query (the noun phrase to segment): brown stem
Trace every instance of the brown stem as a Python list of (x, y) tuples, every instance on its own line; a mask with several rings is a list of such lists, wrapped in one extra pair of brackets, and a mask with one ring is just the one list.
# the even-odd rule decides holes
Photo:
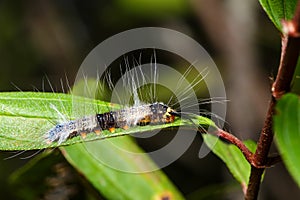
[[(263, 129), (262, 129), (260, 137), (258, 142), (256, 151), (254, 155), (254, 162), (255, 162), (259, 165), (266, 165), (267, 163), (267, 158), (273, 138), (272, 125), (272, 118), (274, 111), (275, 100), (273, 97), (270, 103), (268, 112)], [(246, 193), (245, 199), (248, 200), (252, 200), (257, 199), (258, 194), (260, 186), (262, 174), (263, 174), (264, 170), (263, 168), (258, 168), (254, 166), (256, 165), (251, 165), (251, 173), (248, 186)]]
[[(276, 103), (276, 99), (280, 98), (284, 94), (290, 90), (290, 87), (296, 66), (299, 54), (300, 48), (300, 0), (297, 6), (295, 15), (292, 20), (287, 22), (283, 22), (283, 26), (284, 34), (282, 38), (282, 51), (280, 63), (278, 73), (275, 81), (272, 87), (272, 98), (269, 107), (264, 126), (261, 132), (261, 134), (257, 145), (257, 149), (254, 155), (254, 161), (258, 166), (262, 166), (268, 164), (269, 160), (268, 155), (273, 139), (272, 122), (272, 117), (274, 113), (274, 108)], [(255, 165), (252, 165), (248, 188), (245, 197), (246, 200), (252, 200), (257, 199), (259, 189), (262, 175), (265, 169), (255, 167)]]
[(276, 101), (274, 98), (272, 98), (270, 103), (265, 122), (263, 129), (262, 129), (260, 137), (258, 142), (256, 151), (254, 155), (254, 161), (255, 161), (257, 165), (261, 166), (266, 164), (267, 163), (267, 159), (271, 144), (272, 144), (273, 139), (272, 122), (272, 118), (274, 113), (274, 109)]

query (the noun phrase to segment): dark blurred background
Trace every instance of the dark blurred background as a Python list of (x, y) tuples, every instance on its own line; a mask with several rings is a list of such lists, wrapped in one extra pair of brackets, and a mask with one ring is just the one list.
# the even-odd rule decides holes
[[(270, 95), (270, 86), (272, 78), (276, 73), (280, 55), (280, 35), (259, 5), (258, 1), (236, 0), (212, 0), (208, 1), (200, 0), (130, 0), (72, 1), (68, 0), (24, 1), (15, 1), (1, 0), (0, 5), (0, 91), (17, 91), (17, 87), (24, 91), (41, 90), (52, 91), (48, 85), (43, 88), (43, 83), (47, 78), (56, 90), (60, 90), (60, 79), (66, 77), (72, 86), (78, 69), (82, 61), (93, 48), (107, 38), (122, 31), (134, 28), (148, 26), (155, 26), (173, 29), (189, 35), (200, 43), (208, 52), (217, 64), (224, 80), (229, 101), (227, 119), (230, 131), (242, 139), (257, 139), (262, 126)], [(224, 199), (242, 199), (241, 191), (222, 162), (212, 154), (202, 159), (197, 157), (201, 143), (199, 137), (184, 155), (177, 161), (163, 170), (188, 199), (196, 199), (205, 193), (214, 193), (219, 192)], [(282, 164), (279, 164), (267, 170), (260, 195), (261, 199), (300, 199), (300, 192)], [(30, 161), (30, 158), (23, 160), (19, 157), (3, 160), (13, 154), (9, 152), (0, 152), (0, 196), (6, 199), (12, 199), (17, 198), (13, 195), (18, 188), (11, 186), (8, 182), (8, 178), (14, 171)], [(76, 174), (60, 156), (55, 166), (60, 162), (70, 169), (70, 173)], [(83, 184), (81, 179), (73, 178), (74, 183)], [(226, 183), (233, 185), (222, 191)], [(273, 152), (277, 152), (274, 146)]]

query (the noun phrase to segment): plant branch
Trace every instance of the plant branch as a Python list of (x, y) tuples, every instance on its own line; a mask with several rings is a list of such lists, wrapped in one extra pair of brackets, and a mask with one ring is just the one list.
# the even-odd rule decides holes
[(221, 138), (226, 140), (227, 141), (233, 144), (239, 148), (249, 163), (252, 163), (253, 153), (247, 148), (243, 142), (233, 135), (221, 129), (217, 129), (216, 135)]
[[(267, 164), (269, 160), (268, 155), (273, 139), (272, 122), (272, 118), (274, 114), (274, 108), (276, 103), (276, 99), (280, 98), (284, 94), (290, 91), (290, 87), (296, 66), (299, 54), (300, 48), (300, 0), (298, 3), (295, 14), (294, 18), (290, 21), (285, 21), (282, 23), (283, 27), (282, 46), (282, 50), (280, 63), (278, 73), (274, 83), (272, 87), (272, 97), (270, 102), (268, 111), (264, 125), (258, 143), (256, 151), (254, 155), (254, 161), (258, 166), (262, 166)], [(257, 199), (259, 189), (262, 175), (265, 169), (255, 167), (255, 165), (251, 165), (251, 173), (248, 188), (245, 197), (246, 200), (252, 200)]]
[(281, 156), (269, 157), (266, 158), (267, 160), (264, 165), (259, 165), (259, 164), (255, 162), (254, 155), (246, 146), (242, 141), (233, 135), (221, 129), (217, 129), (217, 130), (214, 134), (219, 137), (233, 144), (239, 148), (248, 162), (253, 166), (254, 166), (257, 168), (266, 168), (271, 166), (275, 164), (276, 163), (281, 161)]

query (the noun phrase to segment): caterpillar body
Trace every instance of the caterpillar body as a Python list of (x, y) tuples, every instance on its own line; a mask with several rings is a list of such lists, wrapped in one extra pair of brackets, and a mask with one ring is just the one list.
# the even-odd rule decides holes
[(176, 116), (181, 116), (177, 112), (165, 104), (160, 102), (156, 102), (156, 103), (134, 106), (116, 111), (112, 111), (104, 113), (94, 115), (86, 116), (82, 118), (63, 123), (58, 124), (47, 132), (46, 137), (47, 142), (50, 143), (57, 141), (59, 144), (65, 141), (69, 138), (72, 138), (80, 135), (84, 138), (86, 134), (94, 132), (98, 135), (105, 130), (109, 130), (110, 132), (114, 132), (116, 127), (117, 128), (127, 129), (134, 126), (143, 126), (151, 124), (157, 124), (170, 123), (174, 122)]

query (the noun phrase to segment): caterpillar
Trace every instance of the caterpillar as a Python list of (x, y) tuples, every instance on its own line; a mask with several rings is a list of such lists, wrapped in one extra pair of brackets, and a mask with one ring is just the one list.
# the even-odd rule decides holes
[(60, 144), (65, 141), (69, 138), (75, 137), (81, 135), (84, 139), (86, 136), (86, 134), (94, 132), (98, 135), (105, 130), (109, 130), (110, 132), (114, 132), (116, 128), (128, 129), (128, 128), (136, 126), (143, 126), (151, 124), (157, 124), (170, 123), (174, 122), (176, 116), (180, 116), (180, 114), (165, 104), (160, 102), (156, 102), (156, 103), (140, 105), (141, 106), (134, 106), (119, 110), (102, 113), (94, 115), (86, 116), (82, 118), (59, 124), (58, 124), (47, 132), (46, 137), (47, 142), (50, 143), (57, 141), (59, 145)]
[[(141, 61), (136, 61), (137, 63), (130, 64), (127, 58), (125, 58), (125, 70), (120, 66), (119, 70), (121, 76), (119, 79), (113, 80), (114, 75), (119, 73), (111, 72), (110, 67), (106, 74), (102, 74), (102, 78), (96, 73), (97, 77), (95, 78), (96, 82), (95, 87), (88, 87), (88, 83), (84, 88), (85, 93), (84, 96), (89, 97), (95, 97), (95, 91), (100, 85), (100, 90), (99, 94), (105, 94), (102, 84), (107, 84), (108, 88), (112, 93), (112, 97), (108, 101), (121, 105), (125, 105), (122, 109), (101, 113), (97, 112), (92, 115), (82, 115), (79, 113), (79, 118), (68, 121), (62, 112), (54, 108), (62, 120), (62, 122), (58, 123), (51, 129), (47, 131), (44, 137), (49, 145), (54, 142), (60, 144), (71, 138), (79, 136), (85, 138), (88, 133), (93, 133), (100, 135), (102, 131), (109, 131), (113, 133), (117, 127), (125, 130), (132, 127), (170, 123), (174, 122), (176, 116), (179, 117), (186, 116), (192, 113), (198, 113), (199, 105), (193, 89), (193, 87), (198, 85), (208, 73), (206, 68), (200, 73), (194, 73), (193, 64), (182, 74), (171, 68), (165, 65), (156, 63), (156, 55), (154, 51), (154, 62), (151, 60), (150, 64), (142, 64)], [(159, 92), (165, 96), (171, 95), (169, 99), (158, 100)], [(191, 83), (186, 81), (186, 77), (191, 74), (195, 75)], [(78, 80), (83, 80), (87, 83), (87, 76), (81, 75)], [(180, 109), (174, 109), (175, 105), (180, 105)], [(168, 92), (163, 87), (167, 86)], [(134, 106), (126, 106), (130, 104)]]

